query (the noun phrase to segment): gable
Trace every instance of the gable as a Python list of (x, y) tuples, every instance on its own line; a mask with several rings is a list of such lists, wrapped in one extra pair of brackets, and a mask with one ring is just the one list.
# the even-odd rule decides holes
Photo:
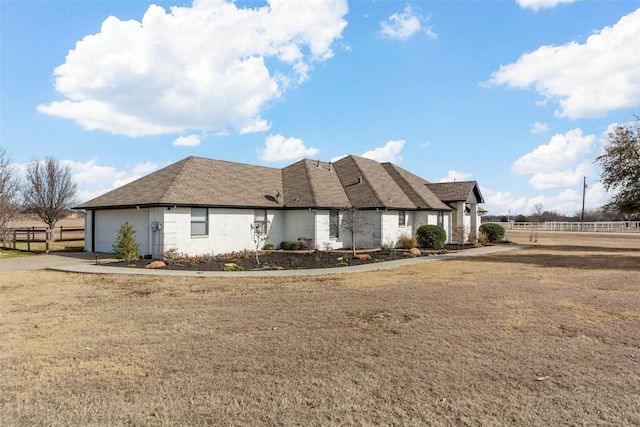
[(472, 203), (485, 203), (476, 181), (461, 181), (459, 182), (429, 183), (425, 185), (441, 200), (445, 203), (462, 201)]

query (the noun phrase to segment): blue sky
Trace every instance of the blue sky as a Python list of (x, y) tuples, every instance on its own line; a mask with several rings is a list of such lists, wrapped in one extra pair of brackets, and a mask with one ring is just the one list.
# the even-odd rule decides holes
[(587, 176), (586, 208), (596, 208), (608, 200), (593, 160), (600, 152), (611, 125), (630, 122), (640, 110), (640, 1), (536, 0), (452, 1), (236, 1), (1, 1), (1, 145), (19, 167), (36, 158), (51, 156), (69, 165), (78, 184), (80, 201), (85, 201), (139, 177), (191, 155), (280, 168), (304, 157), (329, 161), (350, 153), (396, 164), (431, 181), (477, 180), (490, 214), (531, 213), (539, 202), (547, 209), (571, 215), (581, 208), (583, 176)]

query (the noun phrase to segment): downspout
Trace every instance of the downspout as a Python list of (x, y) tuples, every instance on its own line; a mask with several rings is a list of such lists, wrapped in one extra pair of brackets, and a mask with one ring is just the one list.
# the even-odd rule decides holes
[(313, 235), (314, 242), (314, 246), (316, 250), (319, 250), (318, 233), (317, 211), (317, 208), (313, 213), (314, 219), (313, 217), (314, 227), (314, 237)]
[(95, 234), (96, 214), (96, 210), (90, 210), (91, 214), (91, 252), (95, 252)]

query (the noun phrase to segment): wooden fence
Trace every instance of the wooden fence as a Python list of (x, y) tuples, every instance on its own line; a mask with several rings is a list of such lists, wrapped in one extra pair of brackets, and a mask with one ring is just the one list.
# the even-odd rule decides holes
[(10, 242), (13, 249), (17, 249), (17, 243), (26, 243), (27, 251), (31, 251), (32, 243), (44, 243), (46, 252), (48, 252), (50, 243), (57, 242), (74, 242), (83, 241), (85, 237), (85, 232), (84, 227), (79, 227), (61, 226), (50, 229), (46, 227), (40, 227), (32, 226), (32, 227), (9, 229), (6, 236), (2, 236), (2, 242)]
[(519, 222), (499, 223), (509, 230), (528, 230), (551, 231), (566, 231), (589, 232), (607, 232), (630, 233), (640, 233), (640, 221), (602, 221), (598, 222)]

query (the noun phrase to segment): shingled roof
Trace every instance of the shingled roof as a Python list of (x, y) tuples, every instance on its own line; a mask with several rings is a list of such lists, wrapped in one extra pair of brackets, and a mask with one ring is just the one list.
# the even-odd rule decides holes
[[(350, 155), (333, 163), (329, 163), (305, 159), (281, 169), (216, 160), (192, 156), (79, 205), (79, 209), (116, 208), (162, 206), (191, 206), (269, 208), (309, 208), (356, 207), (361, 208), (451, 210), (433, 188), (440, 189), (439, 184), (430, 184), (423, 179), (391, 163), (382, 164), (371, 159)], [(476, 186), (470, 186), (463, 200), (467, 200), (470, 191), (476, 191), (481, 198)], [(464, 192), (459, 184), (453, 190)]]
[(351, 205), (338, 176), (331, 163), (316, 161), (305, 159), (282, 169), (283, 184), (284, 190), (283, 203), (288, 207), (347, 207)]
[(154, 206), (226, 206), (259, 207), (277, 207), (279, 203), (276, 197), (277, 189), (282, 189), (282, 175), (280, 169), (203, 158), (191, 156), (82, 204), (78, 208)]
[(351, 155), (334, 162), (334, 166), (346, 193), (353, 206), (361, 208), (415, 209), (417, 207), (386, 171), (380, 163), (373, 160)]
[(412, 201), (416, 207), (424, 209), (426, 208), (436, 210), (450, 210), (450, 208), (437, 197), (427, 186), (428, 182), (422, 178), (392, 163), (382, 163), (382, 165), (387, 172), (403, 191)]
[(429, 183), (426, 185), (439, 199), (446, 203), (462, 201), (467, 201), (472, 193), (473, 193), (478, 203), (485, 203), (476, 181), (459, 181), (461, 182)]

